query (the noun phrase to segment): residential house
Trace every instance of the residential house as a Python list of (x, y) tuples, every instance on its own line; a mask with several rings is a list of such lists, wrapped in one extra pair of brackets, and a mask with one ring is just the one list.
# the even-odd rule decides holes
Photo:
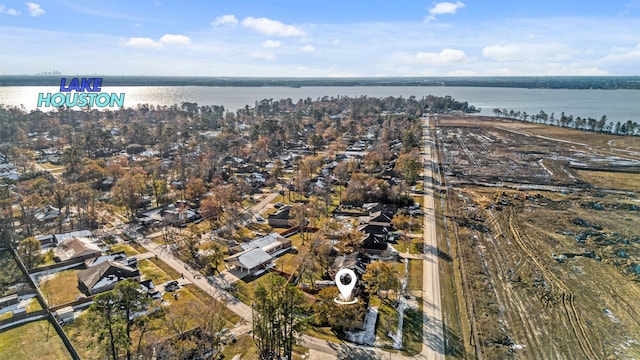
[(257, 273), (261, 270), (266, 269), (272, 266), (272, 262), (274, 258), (290, 250), (292, 246), (290, 240), (274, 232), (270, 234), (233, 248), (230, 251), (232, 255), (224, 259), (224, 262), (235, 267), (235, 268), (248, 275)]
[(107, 260), (97, 265), (81, 271), (77, 274), (78, 280), (78, 288), (84, 293), (90, 296), (113, 289), (119, 282), (128, 279), (133, 279), (139, 282), (141, 279), (140, 270), (132, 268), (116, 261)]
[(268, 216), (268, 222), (270, 226), (275, 227), (279, 227), (290, 228), (290, 211), (292, 207), (289, 205), (284, 205), (276, 212)]
[(61, 242), (60, 242), (54, 251), (55, 256), (55, 260), (59, 262), (71, 260), (77, 260), (81, 261), (97, 257), (102, 255), (102, 250), (97, 244), (93, 243), (90, 238), (73, 236), (65, 239)]
[(334, 261), (333, 265), (329, 272), (331, 277), (335, 277), (335, 274), (341, 269), (347, 268), (353, 270), (360, 279), (365, 272), (367, 264), (370, 262), (370, 258), (366, 254), (355, 252), (350, 254), (338, 256)]
[(255, 248), (232, 255), (224, 259), (224, 262), (235, 267), (237, 269), (242, 273), (246, 273), (248, 275), (257, 273), (261, 270), (267, 269), (268, 267), (273, 266), (272, 262), (273, 258), (263, 250), (259, 248)]
[(169, 204), (164, 212), (163, 218), (166, 222), (170, 224), (179, 225), (183, 225), (200, 219), (200, 215), (197, 210), (192, 209), (188, 204), (184, 203)]
[(292, 244), (290, 239), (285, 238), (279, 234), (274, 232), (265, 236), (257, 238), (249, 242), (242, 244), (238, 247), (240, 251), (245, 251), (257, 248), (261, 248), (263, 250), (268, 254), (274, 257), (278, 256), (287, 251), (291, 248)]
[(52, 221), (58, 219), (61, 213), (59, 209), (54, 207), (50, 205), (46, 205), (44, 209), (40, 209), (36, 211), (34, 215), (36, 219), (40, 222), (47, 223)]

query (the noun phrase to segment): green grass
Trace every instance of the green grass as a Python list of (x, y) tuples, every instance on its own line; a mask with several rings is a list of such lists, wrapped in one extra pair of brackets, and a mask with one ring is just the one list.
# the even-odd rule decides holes
[(162, 235), (161, 235), (159, 236), (158, 236), (151, 238), (151, 241), (157, 244), (161, 245), (165, 245), (165, 241)]
[[(206, 304), (212, 302), (218, 302), (200, 288), (195, 285), (191, 284), (186, 284), (183, 288), (187, 290), (193, 294), (195, 298), (201, 302)], [(223, 312), (223, 316), (226, 322), (226, 327), (230, 328), (236, 326), (234, 325), (241, 320), (240, 316), (236, 314), (227, 308), (225, 306), (222, 312)]]
[(111, 253), (115, 253), (123, 251), (126, 253), (127, 257), (131, 257), (140, 253), (130, 245), (128, 244), (124, 244), (120, 243), (111, 246)]
[(299, 255), (288, 253), (283, 255), (276, 260), (274, 264), (275, 264), (277, 269), (285, 272), (290, 274), (297, 269), (297, 264), (299, 259)]
[(423, 260), (419, 260), (411, 259), (409, 262), (409, 275), (408, 290), (422, 290), (423, 284)]
[(85, 310), (81, 316), (75, 318), (73, 322), (67, 325), (65, 325), (64, 330), (74, 347), (78, 352), (82, 359), (104, 359), (101, 347), (93, 337), (93, 333), (89, 329), (88, 319)]
[[(406, 241), (401, 237), (397, 242), (397, 243), (393, 245), (395, 249), (402, 253), (408, 252), (412, 254), (418, 254), (422, 253), (423, 242), (423, 238), (415, 238), (411, 237), (410, 239)], [(406, 250), (408, 246), (408, 251)]]
[(49, 304), (49, 306), (60, 305), (75, 301), (77, 297), (84, 296), (78, 288), (78, 280), (77, 275), (80, 270), (66, 270), (54, 274), (52, 278), (44, 281), (40, 285), (40, 290), (42, 291), (44, 298)]
[[(403, 326), (403, 352), (411, 356), (418, 354), (422, 348), (422, 337), (423, 333), (422, 329), (423, 315), (421, 309), (412, 309), (405, 311)], [(419, 304), (422, 304), (422, 300), (419, 298)]]
[(138, 268), (142, 274), (145, 279), (150, 279), (156, 284), (163, 283), (175, 279), (181, 276), (173, 277), (166, 272), (151, 261), (151, 259), (146, 259), (138, 262)]
[(181, 277), (181, 274), (170, 266), (161, 260), (153, 258), (149, 258), (148, 260), (156, 266), (163, 270), (166, 273), (173, 279), (177, 279), (177, 278)]
[(255, 288), (260, 284), (264, 282), (265, 286), (268, 276), (264, 275), (248, 283), (243, 280), (238, 281), (233, 284), (233, 292), (235, 296), (243, 302), (249, 304), (253, 301)]
[(337, 334), (333, 331), (331, 327), (327, 326), (325, 327), (313, 326), (309, 326), (305, 331), (306, 334), (317, 338), (336, 343), (341, 343), (341, 339), (338, 339)]
[(52, 326), (47, 333), (48, 320), (42, 320), (40, 321), (32, 322), (0, 333), (0, 357), (4, 360), (28, 360), (32, 359), (36, 360), (47, 359), (55, 360), (62, 359), (72, 359), (66, 348)]
[(54, 250), (49, 250), (44, 254), (43, 263), (40, 265), (43, 266), (51, 265), (55, 264), (55, 260), (54, 259), (55, 255), (53, 251)]
[(36, 297), (30, 299), (26, 309), (27, 313), (29, 313), (41, 310), (43, 309)]
[(148, 252), (147, 251), (144, 247), (136, 242), (131, 242), (132, 243), (128, 244), (140, 254)]
[(245, 334), (237, 337), (237, 344), (225, 346), (223, 353), (225, 359), (232, 359), (236, 355), (240, 355), (240, 359), (259, 359), (258, 350), (253, 339), (251, 335)]
[(376, 326), (376, 334), (379, 340), (385, 345), (391, 347), (394, 341), (387, 336), (388, 333), (396, 334), (398, 323), (398, 313), (391, 305), (390, 300), (380, 298), (376, 296), (371, 296), (370, 306), (378, 306), (378, 318)]
[(57, 170), (61, 169), (64, 170), (64, 166), (59, 165), (55, 165), (49, 162), (39, 164), (45, 169), (50, 170)]

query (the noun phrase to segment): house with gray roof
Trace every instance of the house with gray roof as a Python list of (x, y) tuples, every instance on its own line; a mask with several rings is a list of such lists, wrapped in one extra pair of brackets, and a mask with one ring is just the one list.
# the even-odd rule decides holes
[(132, 268), (116, 261), (107, 260), (97, 265), (81, 271), (77, 274), (78, 280), (78, 288), (84, 293), (90, 296), (113, 289), (119, 282), (128, 279), (133, 279), (140, 283), (141, 278), (140, 271)]

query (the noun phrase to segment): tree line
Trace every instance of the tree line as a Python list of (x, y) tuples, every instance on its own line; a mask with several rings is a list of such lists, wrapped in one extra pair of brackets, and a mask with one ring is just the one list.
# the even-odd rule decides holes
[(536, 114), (529, 114), (525, 111), (519, 111), (495, 108), (492, 111), (496, 116), (520, 120), (528, 122), (537, 123), (594, 132), (609, 133), (619, 135), (625, 135), (640, 136), (640, 124), (631, 120), (624, 122), (618, 121), (615, 123), (608, 121), (606, 114), (599, 119), (588, 117), (584, 118), (579, 116), (567, 115), (563, 111), (558, 118), (553, 112), (549, 115), (543, 110)]

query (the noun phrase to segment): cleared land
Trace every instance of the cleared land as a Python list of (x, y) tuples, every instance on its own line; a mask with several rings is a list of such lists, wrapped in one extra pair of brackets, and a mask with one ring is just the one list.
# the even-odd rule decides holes
[(439, 224), (446, 236), (440, 240), (440, 245), (453, 259), (440, 267), (446, 274), (442, 285), (445, 296), (456, 294), (458, 300), (445, 303), (444, 314), (448, 353), (453, 359), (472, 354), (493, 358), (515, 357), (528, 359), (557, 358), (603, 359), (640, 357), (640, 245), (640, 172), (640, 138), (588, 133), (545, 126), (467, 117), (439, 117), (438, 140), (442, 165), (441, 190), (444, 200), (440, 203)]

